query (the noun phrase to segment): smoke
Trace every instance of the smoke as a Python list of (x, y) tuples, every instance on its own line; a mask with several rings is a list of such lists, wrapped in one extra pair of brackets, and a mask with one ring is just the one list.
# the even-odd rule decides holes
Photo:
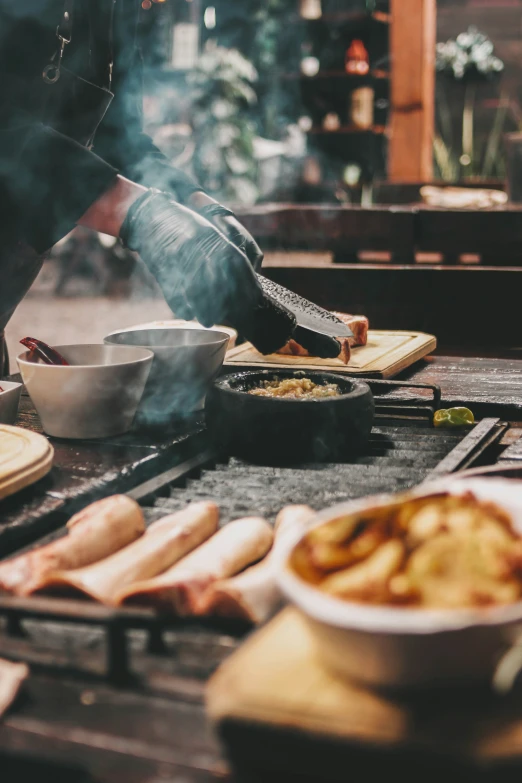
[(164, 427), (171, 422), (175, 422), (203, 409), (205, 396), (212, 382), (220, 371), (228, 344), (228, 337), (225, 333), (192, 329), (155, 329), (123, 332), (107, 338), (107, 342), (123, 345), (137, 345), (149, 348), (155, 355), (143, 397), (140, 403), (136, 419), (137, 425), (151, 428)]
[[(43, 260), (36, 257), (67, 235), (94, 200), (110, 186), (116, 170), (138, 182), (170, 192), (184, 203), (195, 186), (193, 178), (207, 158), (209, 172), (219, 158), (225, 160), (236, 203), (248, 203), (267, 196), (280, 173), (280, 162), (286, 150), (277, 128), (266, 119), (286, 116), (285, 93), (269, 83), (275, 61), (259, 55), (260, 37), (227, 39), (226, 30), (244, 29), (250, 13), (258, 13), (262, 3), (215, 3), (215, 28), (207, 30), (208, 41), (226, 45), (217, 51), (224, 77), (214, 81), (207, 67), (207, 79), (182, 79), (179, 72), (169, 71), (169, 64), (190, 60), (190, 52), (180, 53), (181, 39), (172, 26), (173, 3), (153, 7), (150, 13), (142, 13), (141, 28), (138, 19), (139, 3), (120, 0), (115, 5), (114, 34), (115, 57), (111, 88), (115, 97), (104, 115), (108, 93), (89, 88), (92, 83), (107, 89), (109, 73), (107, 67), (107, 20), (92, 3), (76, 4), (73, 41), (65, 47), (61, 77), (54, 86), (43, 83), (42, 71), (57, 52), (56, 28), (61, 4), (44, 6), (35, 0), (18, 3), (0, 0), (0, 66), (4, 75), (0, 87), (0, 188), (4, 217), (1, 233), (3, 256), (20, 259), (20, 240), (28, 247), (27, 260), (9, 265), (8, 282), (0, 293), (0, 318), (4, 321), (29, 288)], [(243, 107), (229, 123), (226, 116), (213, 115), (219, 96), (212, 91), (222, 86), (243, 92), (234, 96), (235, 106)], [(157, 291), (140, 263), (133, 276), (133, 296), (145, 296)], [(208, 111), (207, 153), (198, 155), (196, 107), (200, 117)], [(281, 146), (278, 150), (259, 150), (258, 136), (270, 127)], [(242, 56), (260, 62), (261, 79), (254, 84), (254, 69), (242, 64), (241, 56), (226, 47), (242, 46)], [(142, 130), (145, 124), (163, 147), (164, 154)], [(84, 146), (99, 122), (91, 154)], [(216, 125), (216, 155), (212, 155), (212, 122)], [(294, 179), (291, 165), (283, 170), (286, 183)], [(264, 184), (264, 192), (253, 192), (251, 182)], [(247, 144), (242, 134), (246, 127), (253, 133)], [(143, 95), (143, 62), (148, 75)], [(185, 34), (196, 21), (186, 18)], [(233, 26), (226, 16), (227, 8), (235, 19)], [(178, 54), (168, 51), (173, 40)], [(268, 95), (274, 100), (267, 115)], [(200, 67), (196, 56), (194, 73)], [(142, 41), (142, 52), (135, 44)], [(7, 249), (16, 246), (17, 254)]]

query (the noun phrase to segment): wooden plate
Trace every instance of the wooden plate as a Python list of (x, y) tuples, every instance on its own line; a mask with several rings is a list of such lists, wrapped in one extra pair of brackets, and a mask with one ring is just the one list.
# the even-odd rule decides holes
[(44, 436), (22, 428), (1, 424), (0, 429), (0, 500), (32, 484), (47, 474), (52, 467), (54, 451), (50, 443)]

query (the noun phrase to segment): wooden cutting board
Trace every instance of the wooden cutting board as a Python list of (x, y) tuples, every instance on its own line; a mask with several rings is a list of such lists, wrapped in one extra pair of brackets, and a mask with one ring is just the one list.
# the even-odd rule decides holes
[[(446, 763), (451, 770), (457, 765), (470, 769), (488, 766), (493, 774), (479, 780), (505, 780), (498, 774), (500, 765), (508, 762), (516, 767), (518, 781), (522, 775), (522, 694), (519, 688), (511, 696), (500, 698), (487, 689), (443, 690), (421, 693), (409, 699), (380, 694), (330, 674), (315, 658), (313, 645), (302, 617), (296, 610), (287, 608), (248, 640), (222, 664), (207, 686), (207, 710), (226, 746), (228, 755), (237, 766), (260, 767), (319, 776), (320, 780), (401, 780), (432, 780), (433, 764)], [(420, 758), (413, 764), (411, 756), (420, 752)], [(352, 771), (345, 777), (339, 774), (342, 769)]]
[(32, 484), (47, 474), (52, 467), (54, 452), (53, 448), (49, 442), (44, 436), (19, 427), (0, 425), (0, 500)]
[(275, 368), (293, 368), (315, 370), (327, 370), (354, 375), (379, 378), (392, 378), (400, 372), (430, 353), (436, 348), (437, 342), (435, 336), (419, 332), (375, 330), (368, 330), (368, 345), (352, 348), (350, 363), (346, 365), (339, 359), (322, 359), (314, 357), (292, 357), (274, 354), (266, 356), (262, 355), (249, 343), (243, 343), (228, 352), (225, 359), (225, 365), (241, 367)]

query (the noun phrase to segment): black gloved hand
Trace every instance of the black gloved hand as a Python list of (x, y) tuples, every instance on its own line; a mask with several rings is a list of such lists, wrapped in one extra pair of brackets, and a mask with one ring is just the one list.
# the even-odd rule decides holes
[(216, 226), (221, 233), (235, 245), (244, 252), (256, 272), (260, 272), (261, 267), (264, 256), (261, 249), (248, 231), (240, 222), (232, 211), (217, 202), (214, 202), (197, 209), (198, 213), (207, 219)]
[(296, 323), (295, 316), (264, 293), (245, 254), (218, 231), (214, 225), (197, 213), (177, 203), (167, 194), (150, 189), (132, 205), (121, 228), (120, 237), (128, 248), (137, 251), (158, 282), (169, 305), (184, 317), (196, 317), (205, 327), (227, 321), (250, 341), (263, 353), (270, 353), (282, 347), (292, 336)]

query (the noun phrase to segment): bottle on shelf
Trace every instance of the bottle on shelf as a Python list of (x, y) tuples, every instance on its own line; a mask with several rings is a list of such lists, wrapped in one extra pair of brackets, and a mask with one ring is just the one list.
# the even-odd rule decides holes
[(339, 116), (334, 112), (329, 112), (324, 118), (322, 124), (323, 129), (330, 132), (339, 130), (341, 124)]
[(370, 86), (363, 86), (352, 91), (350, 100), (349, 123), (359, 129), (364, 130), (370, 129), (373, 125), (374, 119), (374, 89)]
[(304, 76), (311, 77), (315, 76), (319, 72), (320, 68), (320, 63), (317, 57), (311, 56), (306, 56), (301, 61), (301, 71)]
[(301, 18), (311, 20), (315, 20), (321, 18), (322, 12), (321, 0), (300, 0), (300, 14)]
[(354, 39), (347, 50), (345, 56), (345, 69), (347, 73), (357, 75), (366, 75), (369, 71), (369, 57), (368, 52), (362, 41), (358, 39)]

